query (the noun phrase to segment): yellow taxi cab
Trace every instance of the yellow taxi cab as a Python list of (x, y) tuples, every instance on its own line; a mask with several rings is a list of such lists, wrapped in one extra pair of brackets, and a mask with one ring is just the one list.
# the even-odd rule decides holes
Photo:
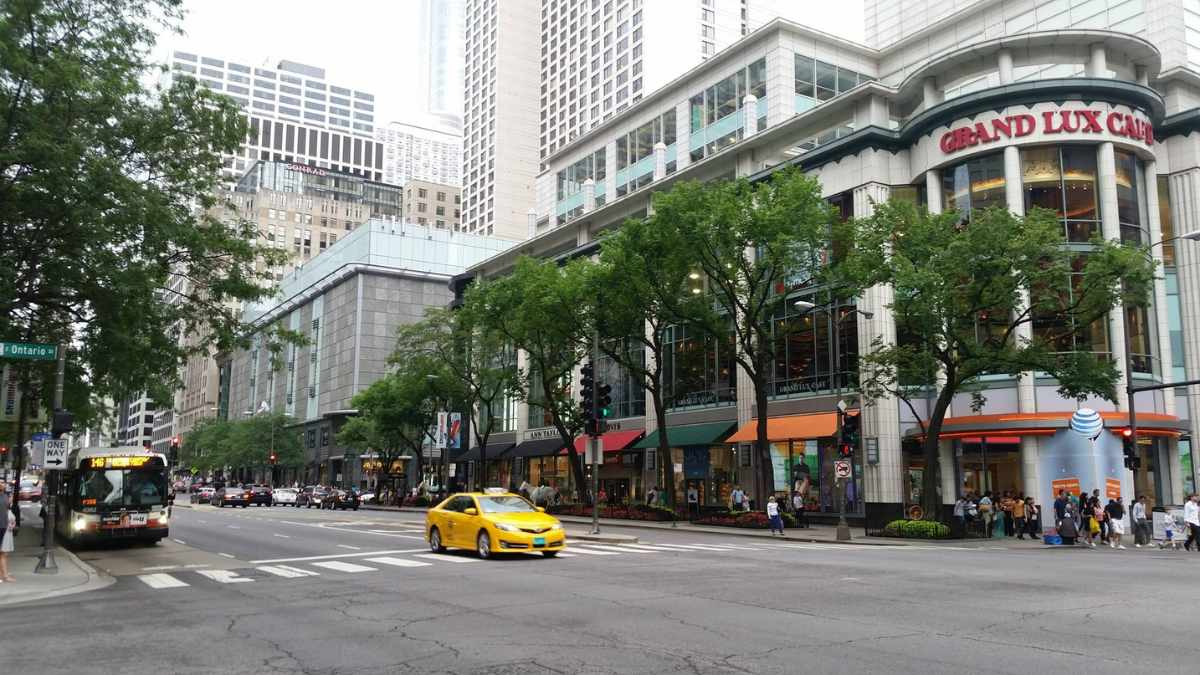
[(565, 548), (565, 534), (559, 521), (520, 496), (501, 489), (489, 489), (484, 492), (461, 493), (451, 496), (427, 512), (425, 527), (426, 538), (432, 551), (441, 552), (448, 548), (475, 549), (481, 558), (489, 558), (495, 553), (540, 551), (546, 557), (552, 557)]

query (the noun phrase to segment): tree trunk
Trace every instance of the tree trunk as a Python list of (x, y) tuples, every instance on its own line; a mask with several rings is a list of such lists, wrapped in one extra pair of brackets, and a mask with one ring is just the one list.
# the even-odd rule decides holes
[(658, 447), (657, 451), (658, 456), (659, 470), (656, 474), (661, 478), (663, 484), (660, 489), (665, 491), (667, 507), (673, 510), (676, 504), (676, 496), (674, 486), (674, 465), (667, 432), (666, 414), (662, 398), (661, 389), (651, 392), (658, 429)]
[(764, 509), (768, 498), (774, 491), (774, 474), (767, 429), (767, 410), (768, 400), (766, 387), (754, 382), (757, 411), (756, 424), (756, 445), (759, 462), (759, 470), (757, 474), (756, 486), (758, 497), (757, 509)]
[(946, 412), (954, 394), (947, 388), (940, 393), (926, 426), (926, 434), (923, 444), (923, 453), (925, 464), (922, 481), (922, 507), (925, 519), (943, 521), (943, 497), (940, 493), (941, 489), (939, 451), (940, 432)]

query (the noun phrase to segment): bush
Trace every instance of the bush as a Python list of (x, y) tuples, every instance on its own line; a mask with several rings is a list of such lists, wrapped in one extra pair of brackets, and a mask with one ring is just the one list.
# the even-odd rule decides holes
[[(694, 523), (699, 524), (755, 529), (766, 529), (769, 525), (769, 521), (765, 513), (756, 511), (742, 512), (731, 512), (726, 510), (699, 517)], [(789, 516), (791, 514), (783, 514)]]
[(402, 500), (402, 506), (409, 507), (426, 507), (430, 506), (431, 502), (430, 498), (426, 496), (419, 496), (415, 497), (407, 496)]
[(945, 524), (933, 521), (923, 520), (896, 520), (887, 524), (883, 531), (883, 536), (903, 538), (926, 539), (945, 539), (951, 536), (950, 528)]
[[(599, 516), (603, 518), (609, 518), (642, 521), (669, 521), (674, 519), (674, 515), (670, 510), (659, 507), (640, 504), (624, 505), (601, 506), (599, 510)], [(547, 507), (547, 512), (556, 515), (565, 515), (587, 517), (592, 516), (592, 506), (583, 504), (561, 504)]]

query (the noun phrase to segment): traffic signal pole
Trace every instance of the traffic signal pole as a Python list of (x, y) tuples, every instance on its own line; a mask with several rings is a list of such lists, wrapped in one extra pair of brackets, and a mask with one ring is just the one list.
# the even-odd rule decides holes
[[(58, 570), (53, 550), (54, 545), (57, 496), (61, 471), (43, 471), (49, 474), (48, 491), (43, 490), (46, 518), (43, 523), (42, 542), (43, 550), (34, 571), (38, 574), (57, 574)], [(67, 346), (61, 342), (58, 346), (52, 420), (52, 438), (59, 439), (65, 432), (58, 428), (58, 413), (62, 411), (64, 394), (65, 362)]]
[(598, 518), (599, 500), (599, 471), (602, 464), (594, 461), (603, 457), (597, 459), (597, 453), (602, 422), (598, 411), (598, 392), (597, 381), (594, 374), (594, 366), (599, 360), (599, 340), (598, 331), (594, 331), (592, 338), (592, 356), (593, 376), (591, 380), (591, 400), (592, 408), (591, 412), (592, 426), (589, 442), (591, 447), (592, 462), (592, 498), (593, 502), (592, 535), (599, 534), (600, 530)]

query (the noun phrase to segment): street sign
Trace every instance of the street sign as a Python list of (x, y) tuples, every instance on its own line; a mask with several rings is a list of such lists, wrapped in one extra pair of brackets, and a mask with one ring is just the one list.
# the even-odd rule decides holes
[(590, 464), (603, 464), (603, 439), (599, 437), (589, 437), (586, 449), (586, 462)]
[(847, 460), (837, 460), (835, 463), (835, 478), (842, 479), (849, 478), (851, 475), (851, 462)]
[(0, 358), (30, 360), (57, 360), (57, 346), (50, 344), (0, 342)]
[(69, 439), (48, 439), (43, 442), (45, 447), (43, 464), (46, 470), (57, 471), (65, 470), (67, 462), (67, 456), (69, 448)]

